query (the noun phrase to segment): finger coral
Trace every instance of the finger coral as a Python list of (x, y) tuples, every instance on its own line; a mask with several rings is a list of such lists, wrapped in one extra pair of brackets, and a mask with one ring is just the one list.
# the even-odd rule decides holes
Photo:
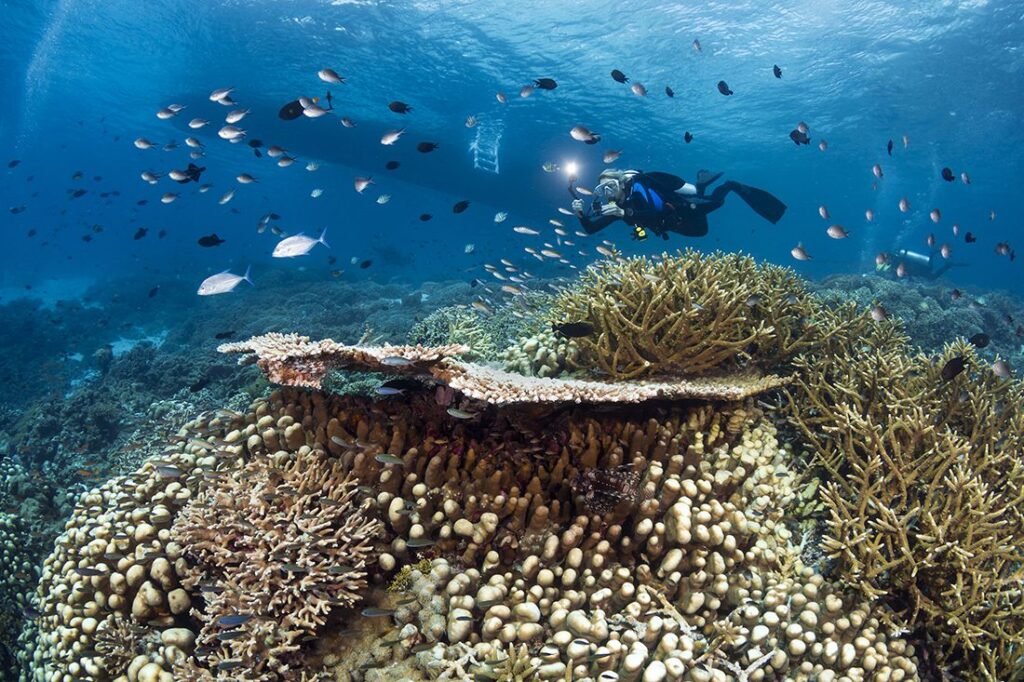
[(246, 412), (201, 416), (178, 433), (166, 454), (150, 460), (133, 476), (118, 478), (85, 495), (44, 569), (36, 679), (102, 682), (247, 680), (390, 679), (462, 680), (508, 674), (514, 679), (689, 679), (866, 678), (865, 661), (893, 679), (914, 679), (914, 648), (898, 636), (880, 631), (877, 607), (830, 586), (824, 577), (802, 567), (785, 512), (795, 497), (792, 455), (778, 440), (776, 428), (754, 404), (663, 403), (639, 410), (623, 405), (610, 410), (566, 404), (494, 406), (467, 419), (454, 418), (429, 395), (411, 393), (385, 402), (288, 388), (256, 401)]
[(997, 376), (969, 344), (959, 341), (934, 358), (915, 352), (894, 322), (863, 325), (859, 334), (833, 338), (821, 349), (798, 359), (795, 385), (788, 390), (790, 418), (809, 446), (824, 482), (823, 497), (828, 514), (824, 546), (834, 566), (834, 575), (869, 598), (884, 600), (890, 612), (889, 623), (913, 629), (922, 624), (935, 646), (939, 665), (972, 678), (1013, 679), (1024, 673), (1019, 660), (1024, 648), (1024, 597), (1020, 589), (1024, 559), (1024, 464), (1019, 457), (1024, 447), (1024, 384)]
[(581, 352), (576, 367), (596, 371), (619, 380), (658, 375), (692, 376), (743, 368), (773, 368), (814, 343), (816, 329), (810, 322), (816, 307), (795, 272), (772, 264), (758, 264), (752, 257), (735, 254), (704, 254), (690, 250), (674, 255), (663, 254), (659, 259), (633, 258), (605, 260), (589, 267), (577, 282), (566, 288), (554, 301), (550, 315), (551, 323), (587, 322), (594, 330), (575, 340)]

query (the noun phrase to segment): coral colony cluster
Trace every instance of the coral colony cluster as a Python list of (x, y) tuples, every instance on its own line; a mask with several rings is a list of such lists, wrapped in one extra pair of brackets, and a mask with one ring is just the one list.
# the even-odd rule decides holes
[[(446, 312), (420, 326), (417, 346), (354, 346), (290, 334), (269, 334), (220, 347), (258, 365), (279, 388), (240, 411), (211, 410), (182, 424), (162, 453), (83, 494), (42, 568), (35, 615), (23, 636), (22, 681), (169, 682), (176, 680), (489, 680), (687, 681), (1016, 679), (1022, 671), (1024, 531), (1024, 387), (961, 341), (932, 358), (913, 349), (896, 319), (874, 319), (862, 305), (831, 305), (807, 291), (793, 272), (740, 256), (686, 253), (654, 259), (608, 259), (559, 292), (511, 347), (487, 319)], [(338, 371), (383, 372), (388, 390), (375, 397), (332, 394), (321, 387)], [(579, 332), (570, 340), (548, 330), (571, 321)]]

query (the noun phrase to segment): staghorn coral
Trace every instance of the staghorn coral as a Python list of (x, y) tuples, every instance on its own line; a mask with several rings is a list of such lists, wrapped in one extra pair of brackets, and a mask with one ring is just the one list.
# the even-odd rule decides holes
[(749, 256), (717, 253), (706, 255), (690, 250), (674, 255), (663, 254), (658, 260), (636, 258), (605, 260), (588, 268), (579, 281), (556, 297), (549, 318), (554, 322), (590, 322), (595, 332), (576, 340), (581, 352), (577, 367), (599, 371), (618, 380), (662, 374), (698, 375), (741, 367), (769, 368), (778, 365), (813, 343), (816, 329), (808, 321), (816, 307), (796, 274), (787, 268), (757, 262)]
[(784, 377), (737, 373), (730, 376), (658, 381), (610, 382), (529, 377), (482, 365), (455, 360), (452, 356), (464, 352), (465, 346), (424, 347), (420, 346), (346, 346), (329, 339), (313, 342), (307, 337), (272, 333), (240, 342), (220, 346), (221, 352), (242, 354), (239, 364), (255, 361), (272, 381), (291, 386), (320, 387), (327, 372), (334, 368), (359, 368), (431, 378), (473, 399), (495, 404), (525, 403), (592, 402), (625, 403), (662, 399), (740, 400), (785, 384)]
[[(826, 482), (822, 492), (828, 515), (824, 545), (838, 578), (870, 599), (883, 599), (892, 613), (884, 621), (900, 627), (923, 626), (937, 645), (939, 663), (958, 672), (987, 679), (1011, 679), (1024, 673), (1019, 660), (1024, 646), (1024, 599), (1019, 586), (1024, 573), (1024, 519), (1019, 510), (1024, 494), (1024, 464), (1019, 460), (1024, 443), (1024, 384), (998, 378), (970, 345), (958, 340), (935, 359), (914, 352), (896, 322), (863, 326), (859, 334), (834, 338), (817, 351), (798, 359), (796, 384), (787, 390), (789, 417), (811, 449), (812, 462)], [(953, 378), (942, 378), (943, 367), (956, 356), (965, 360), (967, 369)]]
[[(181, 582), (186, 589), (204, 586), (205, 605), (193, 612), (204, 625), (197, 640), (210, 651), (201, 657), (212, 671), (229, 659), (245, 661), (244, 669), (230, 669), (229, 678), (245, 673), (248, 680), (299, 679), (288, 671), (301, 656), (299, 639), (315, 634), (334, 609), (347, 607), (359, 601), (366, 586), (367, 565), (372, 559), (369, 539), (380, 531), (381, 522), (366, 515), (353, 482), (338, 459), (328, 459), (322, 450), (299, 449), (291, 458), (259, 456), (241, 468), (213, 480), (179, 514), (171, 530), (172, 538), (184, 548), (189, 565)], [(247, 636), (220, 642), (224, 627), (218, 624), (218, 618), (240, 613), (254, 617), (239, 627)]]
[(492, 337), (480, 314), (461, 306), (451, 306), (438, 309), (412, 326), (409, 335), (410, 343), (426, 346), (440, 346), (448, 344), (459, 344), (467, 346), (469, 350), (462, 355), (468, 360), (494, 360), (498, 355), (499, 341)]

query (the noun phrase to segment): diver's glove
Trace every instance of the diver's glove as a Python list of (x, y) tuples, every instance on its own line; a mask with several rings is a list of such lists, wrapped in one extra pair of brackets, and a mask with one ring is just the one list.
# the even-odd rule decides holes
[(621, 218), (625, 215), (625, 211), (614, 203), (609, 203), (601, 206), (601, 214), (604, 216), (613, 216)]
[(571, 206), (573, 211), (575, 215), (580, 216), (584, 216), (584, 202), (580, 199), (573, 199)]

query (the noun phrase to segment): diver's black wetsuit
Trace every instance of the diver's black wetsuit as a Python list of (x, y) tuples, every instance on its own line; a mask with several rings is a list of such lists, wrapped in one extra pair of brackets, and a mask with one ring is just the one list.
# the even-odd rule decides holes
[(622, 216), (602, 215), (593, 219), (584, 214), (576, 214), (587, 234), (596, 233), (613, 222), (620, 219), (632, 225), (648, 229), (667, 238), (667, 232), (675, 232), (686, 236), (699, 237), (708, 234), (707, 215), (721, 207), (729, 193), (735, 192), (757, 213), (774, 225), (786, 211), (786, 205), (766, 191), (733, 181), (726, 181), (714, 189), (709, 196), (705, 194), (705, 188), (721, 175), (701, 171), (696, 187), (696, 193), (689, 195), (676, 192), (686, 184), (684, 180), (672, 174), (658, 172), (640, 173), (630, 176), (624, 189), (625, 198), (615, 203), (626, 213)]

